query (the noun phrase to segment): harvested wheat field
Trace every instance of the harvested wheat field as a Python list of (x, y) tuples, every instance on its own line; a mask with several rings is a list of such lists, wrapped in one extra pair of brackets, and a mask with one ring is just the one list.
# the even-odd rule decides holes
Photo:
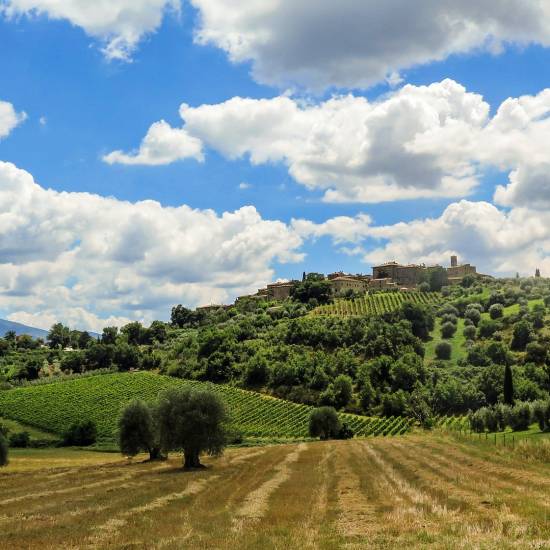
[(408, 436), (399, 438), (322, 442), (228, 450), (222, 458), (204, 460), (209, 469), (184, 473), (175, 454), (168, 462), (130, 462), (113, 455), (65, 450), (13, 452), (11, 465), (0, 474), (0, 548), (286, 548), (550, 548), (550, 466), (539, 462), (526, 462), (517, 454), (496, 453), (493, 447), (454, 441), (441, 436)]

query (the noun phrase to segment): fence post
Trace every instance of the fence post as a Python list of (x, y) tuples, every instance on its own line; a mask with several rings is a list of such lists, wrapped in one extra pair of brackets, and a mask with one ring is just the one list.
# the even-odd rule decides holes
[(503, 436), (503, 444), (505, 448), (506, 446), (506, 434), (504, 431)]
[(497, 444), (497, 435), (495, 431), (494, 436), (494, 443), (496, 447)]

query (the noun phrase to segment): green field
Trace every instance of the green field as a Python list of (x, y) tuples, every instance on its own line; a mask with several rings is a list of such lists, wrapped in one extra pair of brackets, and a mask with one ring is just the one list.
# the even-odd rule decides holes
[(363, 316), (380, 315), (399, 309), (403, 303), (407, 302), (423, 304), (438, 304), (441, 300), (441, 295), (437, 293), (428, 293), (415, 291), (407, 292), (399, 292), (384, 292), (373, 294), (367, 294), (358, 298), (350, 300), (344, 299), (336, 299), (333, 303), (317, 307), (312, 312), (313, 315), (357, 316)]
[(444, 339), (441, 336), (441, 320), (436, 317), (434, 329), (431, 334), (431, 339), (425, 343), (425, 361), (429, 363), (436, 359), (435, 351), (436, 347), (440, 342), (445, 341), (451, 345), (452, 349), (450, 362), (455, 362), (465, 356), (467, 351), (464, 345), (466, 341), (465, 337), (463, 336), (464, 324), (464, 319), (459, 318), (457, 324), (457, 330), (452, 338)]
[(60, 438), (52, 433), (41, 430), (33, 426), (30, 426), (14, 420), (0, 417), (0, 424), (8, 428), (10, 434), (14, 433), (25, 432), (29, 434), (31, 441), (35, 440), (46, 441), (56, 441)]
[[(253, 437), (279, 437), (300, 438), (307, 437), (309, 417), (312, 407), (290, 402), (253, 392), (211, 383), (183, 380), (146, 372), (99, 375), (66, 381), (14, 389), (0, 392), (0, 415), (53, 433), (62, 434), (74, 421), (93, 420), (97, 427), (99, 441), (112, 442), (116, 437), (116, 425), (121, 408), (132, 399), (141, 399), (154, 402), (160, 391), (172, 387), (190, 386), (201, 389), (209, 389), (220, 395), (227, 404), (234, 425), (243, 435)], [(408, 430), (407, 420), (399, 418), (371, 418), (347, 414), (339, 414), (356, 435), (398, 435)]]

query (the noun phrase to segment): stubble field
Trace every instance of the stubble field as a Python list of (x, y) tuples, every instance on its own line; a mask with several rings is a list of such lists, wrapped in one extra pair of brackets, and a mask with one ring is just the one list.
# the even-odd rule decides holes
[(209, 468), (203, 471), (183, 472), (179, 457), (174, 456), (167, 462), (128, 461), (116, 455), (64, 450), (13, 452), (11, 465), (0, 473), (0, 548), (280, 548), (550, 548), (550, 465), (539, 462), (527, 462), (516, 454), (496, 453), (493, 447), (459, 442), (442, 436), (407, 436), (400, 438), (374, 438), (363, 440), (307, 443), (229, 450), (220, 459), (204, 459)]

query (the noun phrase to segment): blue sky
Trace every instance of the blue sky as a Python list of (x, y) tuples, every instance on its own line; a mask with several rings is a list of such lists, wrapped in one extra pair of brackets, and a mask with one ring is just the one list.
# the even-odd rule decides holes
[[(529, 40), (492, 14), (490, 36), (482, 33), (467, 46), (444, 42), (444, 30), (427, 47), (446, 52), (434, 54), (435, 61), (411, 42), (410, 59), (392, 58), (395, 44), (379, 45), (375, 54), (359, 39), (356, 52), (344, 49), (336, 28), (330, 31), (327, 40), (334, 43), (335, 58), (343, 68), (354, 60), (346, 73), (321, 64), (314, 52), (304, 57), (298, 74), (283, 47), (276, 15), (266, 15), (263, 23), (273, 36), (269, 49), (255, 43), (246, 19), (246, 2), (242, 2), (243, 22), (233, 30), (212, 16), (228, 8), (218, 0), (182, 4), (180, 15), (158, 13), (160, 24), (136, 23), (140, 39), (126, 46), (123, 60), (110, 58), (103, 49), (114, 37), (125, 34), (106, 17), (98, 29), (86, 23), (86, 14), (77, 17), (69, 0), (66, 12), (54, 12), (47, 0), (35, 0), (41, 15), (29, 12), (19, 1), (5, 1), (0, 3), (16, 11), (0, 19), (0, 99), (27, 116), (0, 141), (0, 160), (29, 173), (40, 187), (70, 194), (81, 192), (132, 202), (155, 200), (165, 207), (186, 205), (195, 210), (213, 209), (218, 216), (253, 205), (262, 221), (278, 221), (295, 236), (292, 219), (307, 221), (308, 227), (297, 232), (301, 243), (290, 246), (291, 262), (278, 249), (251, 268), (255, 275), (247, 279), (241, 272), (248, 269), (245, 261), (238, 260), (238, 283), (208, 280), (198, 293), (199, 277), (184, 278), (163, 273), (165, 287), (188, 284), (150, 305), (143, 295), (142, 283), (131, 300), (114, 294), (100, 306), (89, 288), (85, 300), (69, 298), (66, 309), (58, 306), (59, 294), (78, 286), (80, 275), (67, 269), (60, 280), (53, 277), (46, 293), (52, 293), (52, 302), (42, 299), (44, 287), (23, 284), (45, 259), (59, 267), (61, 258), (23, 257), (4, 262), (7, 271), (17, 268), (1, 285), (0, 315), (43, 325), (56, 316), (94, 328), (107, 319), (150, 318), (169, 315), (168, 304), (183, 301), (189, 305), (233, 299), (235, 294), (272, 279), (298, 276), (303, 271), (369, 271), (372, 263), (389, 255), (405, 261), (442, 260), (450, 250), (479, 263), (484, 270), (503, 275), (515, 271), (509, 256), (529, 270), (547, 260), (546, 234), (527, 254), (520, 243), (509, 250), (500, 248), (494, 260), (486, 254), (489, 244), (474, 247), (468, 239), (450, 242), (429, 238), (424, 248), (406, 240), (415, 226), (426, 228), (425, 219), (440, 220), (446, 209), (465, 199), (476, 207), (490, 204), (506, 231), (517, 232), (517, 227), (508, 227), (517, 209), (529, 207), (534, 185), (526, 181), (511, 189), (508, 175), (523, 167), (522, 151), (491, 151), (495, 138), (488, 139), (482, 154), (466, 153), (456, 162), (453, 146), (442, 154), (440, 144), (422, 154), (438, 160), (418, 172), (456, 177), (458, 192), (434, 197), (422, 191), (404, 200), (394, 193), (388, 201), (362, 200), (362, 173), (366, 197), (379, 172), (395, 177), (393, 167), (371, 168), (376, 159), (363, 162), (352, 187), (338, 188), (339, 164), (326, 176), (323, 156), (312, 160), (309, 148), (298, 158), (290, 144), (283, 154), (270, 150), (270, 141), (279, 139), (281, 130), (271, 137), (267, 127), (263, 142), (255, 142), (258, 133), (220, 120), (223, 108), (203, 115), (200, 106), (219, 106), (235, 97), (274, 100), (285, 97), (306, 110), (325, 105), (332, 97), (350, 96), (381, 104), (409, 87), (420, 88), (449, 79), (464, 89), (463, 96), (480, 94), (491, 109), (481, 126), (487, 126), (507, 97), (536, 96), (549, 86), (550, 50), (544, 39), (545, 28), (539, 29), (526, 9), (524, 28)], [(115, 150), (133, 158), (152, 124), (163, 119), (171, 129), (183, 129), (202, 143), (203, 162), (183, 154), (160, 164), (107, 162), (102, 158)], [(218, 36), (236, 32), (252, 42), (247, 51), (237, 53)], [(197, 122), (183, 121), (177, 111), (184, 102), (201, 118)], [(349, 239), (349, 229), (363, 213), (371, 220)], [(326, 201), (326, 189), (335, 189), (345, 195), (345, 202)], [(464, 192), (465, 167), (475, 173), (477, 183)], [(254, 140), (242, 156), (230, 153), (239, 141)], [(400, 82), (391, 86), (379, 74), (398, 71)], [(385, 129), (376, 148), (384, 151), (385, 140), (400, 140)], [(197, 33), (205, 29), (218, 37), (198, 44)], [(88, 237), (75, 228), (71, 247), (76, 247)], [(265, 153), (271, 160), (251, 163), (249, 155)], [(353, 142), (355, 134), (342, 127), (341, 140)], [(505, 199), (494, 199), (497, 184), (506, 189)], [(474, 16), (466, 11), (452, 16), (471, 21)], [(487, 46), (488, 36), (500, 39), (499, 47)], [(338, 229), (326, 227), (327, 220), (340, 219)], [(287, 0), (279, 0), (281, 10), (292, 10)], [(297, 51), (320, 47), (307, 41)], [(9, 298), (27, 292), (28, 301)], [(226, 275), (232, 268), (224, 264), (218, 269)], [(411, 224), (408, 231), (399, 231), (398, 224)], [(249, 111), (244, 106), (238, 117), (247, 118)], [(127, 2), (119, 1), (123, 19)], [(34, 224), (31, 202), (28, 224)], [(342, 174), (356, 170), (348, 163)], [(129, 245), (140, 246), (134, 234)], [(340, 9), (352, 11), (347, 0)], [(545, 126), (533, 129), (544, 136)], [(59, 255), (71, 249), (60, 245)], [(365, 18), (372, 3), (365, 2)], [(404, 144), (391, 142), (387, 150)], [(289, 129), (302, 123), (291, 120)], [(67, 233), (67, 226), (53, 230)], [(13, 278), (20, 278), (15, 292)], [(312, 136), (305, 130), (303, 142)], [(521, 16), (515, 26), (522, 28)]]

